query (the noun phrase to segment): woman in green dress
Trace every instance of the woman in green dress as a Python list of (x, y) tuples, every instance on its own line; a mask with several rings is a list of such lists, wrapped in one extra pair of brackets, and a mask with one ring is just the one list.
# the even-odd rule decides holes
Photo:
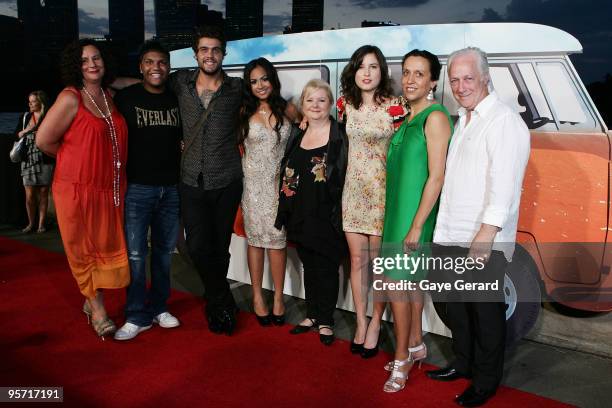
[[(452, 132), (452, 121), (448, 112), (441, 104), (435, 102), (433, 94), (440, 75), (441, 65), (437, 57), (427, 51), (413, 50), (404, 56), (402, 63), (402, 86), (404, 98), (410, 107), (410, 114), (392, 138), (387, 157), (386, 206), (382, 243), (381, 257), (394, 257), (398, 254), (409, 253), (419, 248), (420, 244), (432, 242), (439, 197), (443, 183), (447, 150)], [(390, 294), (396, 340), (395, 360), (385, 366), (391, 373), (384, 386), (385, 392), (396, 392), (403, 389), (409, 372), (415, 362), (422, 360), (428, 355), (422, 339), (422, 325), (423, 295), (419, 290), (411, 290), (406, 294)], [(424, 269), (413, 271), (393, 269), (385, 271), (385, 279), (416, 281), (423, 279)]]

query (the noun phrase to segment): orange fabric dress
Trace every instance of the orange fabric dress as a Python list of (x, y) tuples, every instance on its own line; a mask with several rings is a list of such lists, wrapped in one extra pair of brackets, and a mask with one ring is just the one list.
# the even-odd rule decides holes
[(95, 297), (95, 290), (101, 288), (121, 288), (129, 285), (130, 277), (123, 226), (124, 212), (124, 198), (126, 186), (127, 128), (124, 118), (115, 108), (111, 116), (115, 126), (121, 164), (120, 171), (120, 206), (116, 207), (113, 201), (113, 163), (112, 144), (108, 126), (104, 119), (94, 116), (84, 105), (80, 93), (74, 89), (67, 88), (79, 97), (79, 105), (77, 113), (62, 141), (57, 154), (57, 161), (52, 188), (58, 223), (69, 265), (83, 295), (87, 297)]

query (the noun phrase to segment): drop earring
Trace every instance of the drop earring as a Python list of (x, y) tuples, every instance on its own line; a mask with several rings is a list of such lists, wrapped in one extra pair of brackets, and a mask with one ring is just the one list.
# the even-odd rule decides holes
[(433, 101), (434, 99), (433, 89), (430, 89), (430, 90), (426, 98), (429, 101)]

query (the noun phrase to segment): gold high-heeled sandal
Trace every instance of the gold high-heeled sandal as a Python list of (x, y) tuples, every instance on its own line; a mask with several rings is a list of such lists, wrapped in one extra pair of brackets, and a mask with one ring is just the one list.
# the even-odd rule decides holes
[(87, 299), (84, 302), (82, 309), (82, 312), (86, 315), (87, 319), (87, 323), (89, 324), (91, 323), (91, 319), (92, 313), (91, 307)]
[(118, 330), (114, 322), (108, 317), (108, 316), (100, 320), (91, 320), (93, 328), (97, 335), (103, 340), (105, 340), (105, 336), (111, 335)]
[[(409, 347), (408, 350), (409, 354), (408, 358), (412, 362), (416, 363), (417, 361), (419, 364), (419, 370), (421, 367), (422, 361), (427, 358), (427, 348), (424, 342), (419, 345), (415, 347)], [(385, 364), (384, 369), (387, 371), (392, 371), (394, 361), (390, 361)], [(424, 351), (423, 354), (415, 357), (414, 354), (422, 351)]]

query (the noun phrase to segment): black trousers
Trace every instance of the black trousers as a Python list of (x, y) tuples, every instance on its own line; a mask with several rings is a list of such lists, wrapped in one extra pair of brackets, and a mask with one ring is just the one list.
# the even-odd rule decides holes
[[(472, 376), (473, 385), (477, 388), (486, 391), (494, 391), (502, 381), (506, 333), (505, 305), (503, 301), (493, 302), (486, 298), (496, 296), (483, 296), (483, 301), (479, 301), (479, 295), (469, 294), (469, 301), (452, 301), (445, 304), (450, 329), (452, 333), (452, 347), (456, 358), (451, 365), (460, 373)], [(456, 275), (457, 279), (464, 279), (470, 281), (478, 281), (500, 279), (500, 288), (497, 297), (503, 300), (503, 274), (508, 264), (502, 252), (498, 251), (492, 251), (490, 258), (483, 270), (476, 273), (489, 277), (484, 279), (466, 274)], [(456, 247), (447, 248), (454, 256), (467, 256), (468, 249)]]
[(304, 275), (305, 297), (307, 308), (307, 317), (316, 321), (316, 325), (326, 325), (333, 326), (334, 323), (333, 316), (336, 306), (339, 288), (339, 263), (316, 251), (299, 245), (296, 250), (304, 268)]
[(207, 303), (207, 314), (216, 313), (221, 310), (227, 310), (236, 306), (227, 279), (230, 257), (229, 248), (234, 221), (242, 193), (242, 180), (238, 179), (224, 188), (211, 190), (205, 190), (200, 187), (194, 187), (181, 183), (180, 188), (182, 218), (186, 233), (186, 243), (189, 254), (204, 284)]

